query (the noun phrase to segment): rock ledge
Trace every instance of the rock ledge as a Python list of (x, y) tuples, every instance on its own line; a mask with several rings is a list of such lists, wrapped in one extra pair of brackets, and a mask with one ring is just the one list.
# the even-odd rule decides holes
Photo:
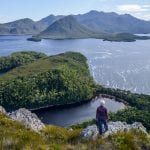
[(22, 123), (23, 124), (27, 127), (32, 129), (37, 132), (41, 130), (41, 129), (45, 127), (45, 126), (37, 116), (37, 115), (28, 110), (24, 108), (20, 108), (20, 109), (13, 112), (7, 114), (8, 117), (12, 119)]
[[(107, 136), (113, 133), (117, 133), (119, 131), (129, 131), (131, 129), (140, 129), (144, 132), (147, 133), (146, 130), (146, 129), (141, 123), (137, 122), (136, 122), (132, 124), (127, 124), (126, 122), (122, 122), (119, 121), (115, 122), (109, 122), (108, 125), (108, 131), (103, 135), (106, 136)], [(82, 131), (81, 134), (81, 138), (91, 138), (93, 136), (98, 134), (98, 130), (96, 125), (93, 125), (89, 126)]]

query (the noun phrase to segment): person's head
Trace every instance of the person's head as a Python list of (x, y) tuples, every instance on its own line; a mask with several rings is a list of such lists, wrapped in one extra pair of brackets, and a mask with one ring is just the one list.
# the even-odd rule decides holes
[(100, 100), (100, 106), (104, 106), (105, 105), (105, 101), (104, 100)]

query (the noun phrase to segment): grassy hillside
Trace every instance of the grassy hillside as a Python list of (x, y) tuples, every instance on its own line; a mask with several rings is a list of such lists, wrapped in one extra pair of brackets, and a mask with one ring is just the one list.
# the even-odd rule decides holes
[(8, 71), (19, 66), (29, 63), (41, 58), (46, 57), (46, 55), (42, 53), (38, 53), (31, 51), (27, 52), (19, 52), (13, 53), (9, 56), (4, 57), (0, 57), (0, 73), (3, 73)]
[(60, 54), (55, 56), (45, 57), (32, 62), (21, 66), (14, 69), (1, 76), (0, 77), (0, 104), (4, 106), (8, 110), (13, 110), (21, 107), (32, 108), (37, 108), (50, 105), (54, 105), (69, 104), (78, 102), (90, 99), (93, 95), (95, 85), (91, 76), (90, 75), (86, 61), (87, 61), (85, 57), (79, 53), (67, 52), (68, 53)]
[(150, 140), (142, 131), (138, 130), (132, 130), (128, 132), (121, 132), (114, 134), (111, 135), (107, 137), (103, 137), (96, 140), (88, 139), (90, 140), (80, 140), (80, 133), (82, 129), (75, 129), (71, 131), (64, 128), (59, 127), (50, 125), (43, 129), (40, 133), (36, 133), (33, 131), (24, 127), (23, 125), (6, 117), (4, 114), (0, 113), (0, 149), (3, 150), (7, 149), (16, 150), (24, 149), (25, 150), (94, 150), (101, 149), (106, 150), (110, 149), (115, 150), (125, 150), (129, 149), (134, 150), (140, 149), (141, 150), (146, 150), (150, 149)]

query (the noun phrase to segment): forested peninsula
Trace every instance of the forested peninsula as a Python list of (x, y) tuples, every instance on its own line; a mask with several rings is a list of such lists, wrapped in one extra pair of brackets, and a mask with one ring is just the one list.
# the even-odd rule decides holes
[(72, 52), (68, 52), (52, 56), (46, 56), (45, 54), (33, 52), (19, 52), (6, 57), (0, 57), (0, 71), (4, 73), (0, 77), (0, 105), (4, 106), (8, 111), (16, 110), (16, 109), (24, 107), (30, 109), (35, 109), (52, 106), (74, 104), (90, 100), (94, 96), (101, 94), (106, 94), (106, 95), (115, 97), (116, 100), (122, 100), (128, 104), (127, 108), (120, 111), (114, 114), (110, 114), (110, 120), (118, 121), (117, 120), (128, 122), (126, 123), (140, 122), (150, 131), (150, 97), (149, 95), (133, 93), (124, 90), (108, 88), (96, 84), (90, 74), (88, 66), (86, 57), (79, 53)]
[(43, 107), (58, 105), (70, 104), (88, 100), (92, 98), (95, 88), (95, 84), (91, 76), (88, 68), (87, 61), (86, 57), (79, 53), (69, 52), (53, 56), (47, 56), (43, 54), (34, 52), (19, 52), (7, 57), (0, 57), (0, 71), (5, 73), (0, 76), (0, 105), (5, 106), (6, 110), (11, 111), (23, 107), (30, 109), (34, 109), (38, 108)]

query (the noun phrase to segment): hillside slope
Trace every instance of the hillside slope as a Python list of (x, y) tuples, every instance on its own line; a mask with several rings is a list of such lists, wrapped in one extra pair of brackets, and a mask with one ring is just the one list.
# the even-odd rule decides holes
[[(101, 12), (93, 10), (89, 12), (84, 14), (74, 15), (73, 16), (79, 23), (87, 27), (96, 32), (103, 32), (114, 33), (118, 33), (122, 32), (136, 34), (141, 34), (150, 33), (150, 21), (146, 21), (141, 19), (139, 19), (129, 14), (122, 14), (120, 15), (114, 12)], [(51, 25), (55, 21), (64, 17), (66, 16), (64, 16), (58, 15), (60, 16), (49, 15), (49, 16), (42, 19), (38, 22), (45, 24), (47, 27)]]
[(14, 69), (13, 69), (6, 73), (0, 76), (0, 100), (1, 104), (8, 110), (14, 110), (21, 107), (24, 107), (32, 109), (46, 106), (59, 105), (77, 103), (82, 101), (89, 100), (93, 95), (95, 85), (93, 80), (89, 73), (88, 66), (86, 62), (88, 60), (84, 56), (79, 53), (67, 52), (68, 53), (60, 54), (55, 56), (45, 57), (29, 63), (23, 65)]
[(44, 18), (43, 18), (36, 23), (39, 23), (45, 25), (46, 28), (56, 21), (66, 16), (60, 15), (56, 15), (58, 16), (52, 15), (50, 15), (48, 16)]
[(77, 21), (73, 16), (67, 16), (55, 22), (51, 25), (45, 30), (36, 36), (34, 36), (29, 40), (37, 41), (41, 41), (39, 40), (43, 38), (48, 39), (77, 39), (88, 38), (92, 38), (103, 39), (108, 41), (112, 41), (121, 42), (119, 41), (132, 42), (137, 40), (135, 39), (143, 40), (150, 39), (150, 37), (143, 36), (139, 36), (128, 33), (111, 33), (101, 32), (99, 31), (97, 32), (92, 29), (90, 29), (85, 26), (84, 26)]
[(46, 57), (46, 55), (42, 53), (38, 53), (33, 51), (30, 51), (26, 52), (19, 52), (13, 53), (9, 56), (0, 57), (0, 73), (4, 73), (10, 70), (20, 66), (23, 65), (30, 63), (37, 60), (38, 59)]
[(126, 33), (139, 34), (150, 33), (150, 22), (148, 21), (142, 20), (132, 16), (128, 14), (119, 15), (119, 14), (113, 12), (109, 13), (95, 11), (91, 11), (82, 15), (76, 15), (75, 17), (79, 22), (93, 30), (97, 31), (113, 33), (125, 32)]
[[(146, 21), (141, 19), (139, 19), (131, 15), (127, 14), (120, 15), (116, 13), (112, 12), (108, 13), (104, 12), (99, 12), (93, 10), (89, 12), (84, 14), (74, 15), (73, 16), (77, 21), (85, 27), (95, 32), (99, 32), (118, 33), (122, 33), (143, 34), (150, 33), (150, 21)], [(0, 25), (0, 35), (20, 35), (31, 34), (33, 35), (38, 34), (42, 31), (43, 31), (55, 22), (67, 16), (59, 15), (50, 15), (36, 22), (32, 20), (27, 18), (18, 20), (12, 22), (1, 24)]]
[[(47, 150), (80, 150), (94, 150), (101, 149), (106, 150), (110, 149), (119, 150), (133, 149), (148, 150), (150, 147), (150, 139), (147, 135), (146, 133), (139, 129), (134, 129), (124, 132), (123, 131), (112, 134), (108, 136), (95, 139), (90, 138), (85, 140), (81, 138), (81, 131), (84, 129), (71, 129), (71, 130), (57, 126), (49, 125), (46, 126), (38, 132), (32, 130), (25, 125), (22, 125), (26, 123), (24, 122), (22, 123), (18, 122), (19, 118), (23, 115), (24, 116), (24, 114), (20, 114), (16, 121), (9, 118), (4, 114), (0, 112), (0, 125), (1, 123), (0, 130), (0, 147), (2, 150), (5, 149), (9, 149), (14, 150), (18, 149)], [(37, 121), (38, 119), (35, 114), (31, 114), (27, 111), (33, 118)], [(29, 124), (31, 120), (27, 119)]]
[(7, 23), (3, 24), (0, 24), (0, 35), (19, 35), (32, 34), (36, 34), (40, 32), (45, 29), (43, 25), (39, 23), (37, 23), (32, 20), (28, 18), (24, 18), (26, 19), (22, 19)]
[(68, 16), (66, 17), (65, 17), (55, 22), (51, 25), (45, 30), (38, 35), (38, 37), (44, 38), (55, 39), (64, 39), (69, 38), (67, 39), (78, 38), (88, 38), (93, 36), (93, 37), (97, 35), (96, 32), (93, 31), (80, 24), (73, 16)]

